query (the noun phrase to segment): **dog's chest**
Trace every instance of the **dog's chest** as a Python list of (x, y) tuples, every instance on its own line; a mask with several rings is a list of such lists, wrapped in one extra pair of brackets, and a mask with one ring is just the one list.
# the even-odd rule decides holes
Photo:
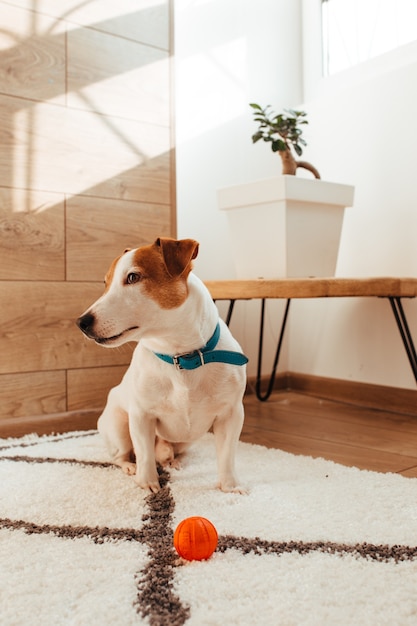
[(146, 413), (156, 419), (157, 434), (166, 439), (173, 442), (182, 442), (191, 441), (198, 438), (208, 430), (216, 417), (222, 409), (221, 404), (216, 397), (211, 381), (202, 376), (202, 372), (191, 374), (186, 372), (182, 372), (177, 375), (165, 377), (163, 375), (153, 379), (148, 378), (146, 386), (142, 387), (142, 393), (138, 395), (138, 399)]
[(160, 436), (171, 441), (190, 441), (199, 437), (211, 427), (217, 408), (215, 400), (209, 397), (207, 391), (199, 387), (190, 387), (179, 385), (166, 386), (164, 392), (160, 394), (159, 398), (153, 402), (152, 413), (157, 417), (157, 431)]

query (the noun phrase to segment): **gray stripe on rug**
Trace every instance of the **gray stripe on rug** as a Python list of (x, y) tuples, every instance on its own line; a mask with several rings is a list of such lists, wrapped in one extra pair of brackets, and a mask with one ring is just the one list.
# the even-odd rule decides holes
[(4, 460), (9, 461), (31, 463), (57, 463), (77, 465), (85, 466), (89, 467), (106, 468), (112, 468), (116, 469), (116, 466), (112, 463), (108, 462), (90, 461), (85, 461), (73, 458), (38, 457), (24, 456), (19, 456), (0, 456), (0, 461)]
[(149, 548), (149, 564), (137, 575), (137, 586), (138, 590), (136, 608), (138, 613), (143, 617), (148, 617), (152, 626), (159, 626), (167, 624), (171, 626), (181, 626), (190, 618), (190, 607), (182, 605), (181, 601), (173, 592), (175, 569), (178, 559), (173, 547), (172, 514), (176, 505), (168, 484), (170, 476), (166, 470), (158, 467), (161, 490), (156, 493), (152, 493), (145, 499), (149, 509), (149, 514), (145, 514), (142, 519), (145, 523), (142, 529), (144, 540)]
[(278, 556), (283, 554), (296, 552), (303, 555), (313, 552), (318, 552), (331, 555), (351, 555), (357, 558), (369, 559), (374, 561), (385, 562), (393, 561), (397, 563), (404, 561), (414, 561), (417, 557), (417, 548), (403, 545), (377, 545), (364, 542), (351, 545), (343, 543), (327, 542), (310, 542), (294, 541), (286, 542), (266, 541), (259, 538), (250, 539), (243, 537), (226, 536), (219, 536), (217, 551), (224, 552), (229, 549), (235, 549), (245, 554), (252, 553), (261, 556), (265, 554), (274, 554)]

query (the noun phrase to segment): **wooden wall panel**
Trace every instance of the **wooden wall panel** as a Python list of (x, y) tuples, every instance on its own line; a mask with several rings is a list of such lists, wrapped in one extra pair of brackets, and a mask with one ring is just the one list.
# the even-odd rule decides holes
[(0, 76), (0, 93), (5, 93), (23, 98), (35, 99), (40, 101), (55, 98), (57, 103), (65, 104), (65, 25), (45, 15), (37, 15), (8, 4), (0, 3), (0, 47), (1, 53)]
[(126, 366), (116, 366), (99, 368), (68, 370), (68, 411), (74, 411), (87, 407), (100, 409), (104, 408), (107, 398), (108, 393), (111, 388), (119, 384), (126, 370)]
[(103, 292), (102, 278), (112, 259), (124, 248), (148, 243), (160, 235), (175, 235), (175, 170), (171, 123), (170, 0), (91, 0), (82, 3), (77, 0), (0, 0), (0, 47), (2, 58), (0, 69), (0, 420), (29, 420), (36, 414), (55, 414), (73, 410), (80, 414), (104, 403), (108, 388), (116, 384), (129, 362), (134, 344), (111, 351), (85, 339), (74, 322)]
[(65, 212), (64, 195), (29, 190), (0, 187), (0, 279), (8, 280), (17, 279), (25, 280), (29, 278), (33, 280), (65, 280), (65, 244), (64, 240)]
[(0, 420), (7, 418), (18, 417), (29, 415), (42, 415), (52, 413), (62, 412), (66, 410), (66, 376), (64, 371), (51, 372), (45, 371), (20, 374), (0, 374)]
[(169, 57), (167, 52), (129, 40), (89, 29), (81, 28), (68, 32), (68, 105), (80, 109), (99, 111), (104, 114), (122, 116), (130, 119), (168, 127), (170, 122), (169, 97)]
[(5, 281), (0, 283), (0, 363), (0, 373), (23, 372), (64, 369), (129, 363), (132, 351), (132, 345), (127, 345), (117, 349), (106, 349), (85, 338), (74, 322), (103, 291), (103, 285), (95, 283)]
[(128, 247), (132, 248), (151, 243), (157, 236), (170, 236), (169, 220), (170, 216), (170, 206), (161, 204), (146, 204), (135, 202), (76, 196), (67, 201), (67, 280), (77, 280), (102, 281), (112, 260)]

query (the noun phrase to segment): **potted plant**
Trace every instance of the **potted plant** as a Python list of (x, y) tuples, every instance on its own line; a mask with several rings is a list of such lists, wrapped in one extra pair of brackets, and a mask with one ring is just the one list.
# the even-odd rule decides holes
[[(282, 175), (250, 182), (246, 181), (239, 184), (217, 190), (219, 208), (226, 212), (229, 224), (231, 245), (238, 278), (270, 278), (283, 277), (330, 276), (335, 275), (345, 208), (353, 205), (354, 186), (321, 180), (318, 171), (308, 162), (296, 160), (292, 151), (299, 157), (306, 143), (302, 137), (302, 128), (307, 123), (305, 111), (287, 110), (277, 115), (272, 112), (269, 105), (263, 109), (260, 105), (251, 103), (255, 119), (259, 126), (258, 131), (252, 135), (253, 143), (263, 140), (271, 145), (272, 151), (280, 154), (283, 166)], [(297, 168), (308, 169), (315, 178), (295, 176)]]
[(306, 112), (302, 111), (284, 109), (283, 113), (275, 114), (271, 109), (270, 104), (263, 108), (258, 104), (252, 102), (250, 105), (253, 109), (254, 120), (260, 125), (257, 132), (252, 135), (252, 142), (255, 143), (262, 139), (263, 140), (270, 143), (273, 153), (278, 152), (282, 161), (282, 175), (295, 175), (297, 168), (303, 168), (311, 172), (315, 178), (320, 179), (320, 175), (317, 169), (312, 165), (305, 161), (296, 160), (292, 153), (292, 147), (298, 157), (302, 155), (302, 147), (307, 145), (305, 141), (302, 137), (302, 125), (308, 124), (306, 117)]

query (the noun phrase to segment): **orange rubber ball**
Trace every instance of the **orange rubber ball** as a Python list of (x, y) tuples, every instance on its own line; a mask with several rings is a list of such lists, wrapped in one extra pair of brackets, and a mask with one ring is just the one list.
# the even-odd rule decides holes
[(174, 546), (178, 554), (183, 558), (190, 561), (195, 560), (204, 560), (210, 558), (216, 549), (218, 541), (218, 535), (215, 527), (210, 521), (203, 517), (197, 516), (187, 518), (180, 522), (175, 531), (174, 536)]

